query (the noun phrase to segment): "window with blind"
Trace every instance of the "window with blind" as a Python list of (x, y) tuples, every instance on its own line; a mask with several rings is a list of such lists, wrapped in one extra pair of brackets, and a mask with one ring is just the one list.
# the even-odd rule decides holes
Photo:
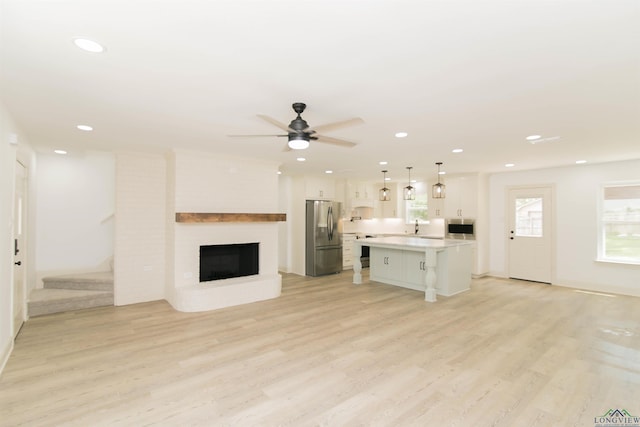
[(604, 185), (602, 193), (600, 216), (599, 260), (607, 261), (640, 264), (640, 182), (628, 184)]

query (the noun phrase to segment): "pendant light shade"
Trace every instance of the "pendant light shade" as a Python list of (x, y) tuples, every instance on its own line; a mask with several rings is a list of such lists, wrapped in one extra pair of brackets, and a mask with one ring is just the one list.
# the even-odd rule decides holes
[(391, 200), (390, 191), (390, 189), (386, 187), (386, 176), (387, 170), (383, 170), (383, 186), (379, 191), (379, 200), (382, 201), (387, 201)]
[(404, 189), (403, 196), (404, 200), (415, 200), (415, 191), (416, 193), (415, 187), (411, 186), (411, 179), (410, 172), (412, 168), (413, 167), (406, 167), (407, 170), (408, 168), (409, 174), (409, 179), (408, 186), (404, 187)]
[(437, 162), (436, 164), (438, 167), (438, 182), (432, 186), (432, 197), (435, 198), (445, 198), (446, 188), (445, 184), (440, 183), (440, 167), (442, 164), (442, 162)]

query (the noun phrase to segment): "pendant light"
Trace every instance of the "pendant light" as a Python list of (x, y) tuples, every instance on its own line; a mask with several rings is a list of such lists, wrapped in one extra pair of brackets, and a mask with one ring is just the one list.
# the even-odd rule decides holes
[(445, 195), (446, 187), (444, 184), (440, 183), (440, 167), (442, 164), (442, 162), (437, 162), (436, 164), (438, 167), (438, 182), (432, 186), (432, 197), (435, 198), (445, 198)]
[(390, 189), (386, 187), (386, 176), (387, 170), (383, 170), (383, 186), (384, 187), (379, 190), (379, 200), (382, 201), (387, 201), (391, 200), (390, 195)]
[(415, 189), (411, 184), (411, 179), (410, 172), (412, 168), (413, 167), (406, 167), (407, 170), (408, 168), (409, 178), (409, 182), (408, 186), (404, 187), (404, 200), (415, 200)]

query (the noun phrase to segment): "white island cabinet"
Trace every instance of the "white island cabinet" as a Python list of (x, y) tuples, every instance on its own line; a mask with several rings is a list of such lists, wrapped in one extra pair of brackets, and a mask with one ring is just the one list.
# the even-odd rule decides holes
[[(468, 290), (471, 282), (472, 254), (472, 243), (466, 241), (430, 239), (411, 237), (386, 237), (380, 238), (361, 239), (354, 242), (354, 251), (359, 252), (361, 246), (370, 246), (370, 280), (408, 288), (425, 292), (425, 301), (436, 302), (436, 295), (449, 296)], [(362, 284), (361, 264), (359, 259), (354, 259), (354, 273), (353, 284)]]

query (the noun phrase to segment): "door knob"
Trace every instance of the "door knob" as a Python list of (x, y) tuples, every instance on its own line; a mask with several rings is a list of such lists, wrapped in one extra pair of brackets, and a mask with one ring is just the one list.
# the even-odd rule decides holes
[(21, 261), (16, 261), (18, 262), (14, 262), (14, 264), (20, 266), (21, 265)]

